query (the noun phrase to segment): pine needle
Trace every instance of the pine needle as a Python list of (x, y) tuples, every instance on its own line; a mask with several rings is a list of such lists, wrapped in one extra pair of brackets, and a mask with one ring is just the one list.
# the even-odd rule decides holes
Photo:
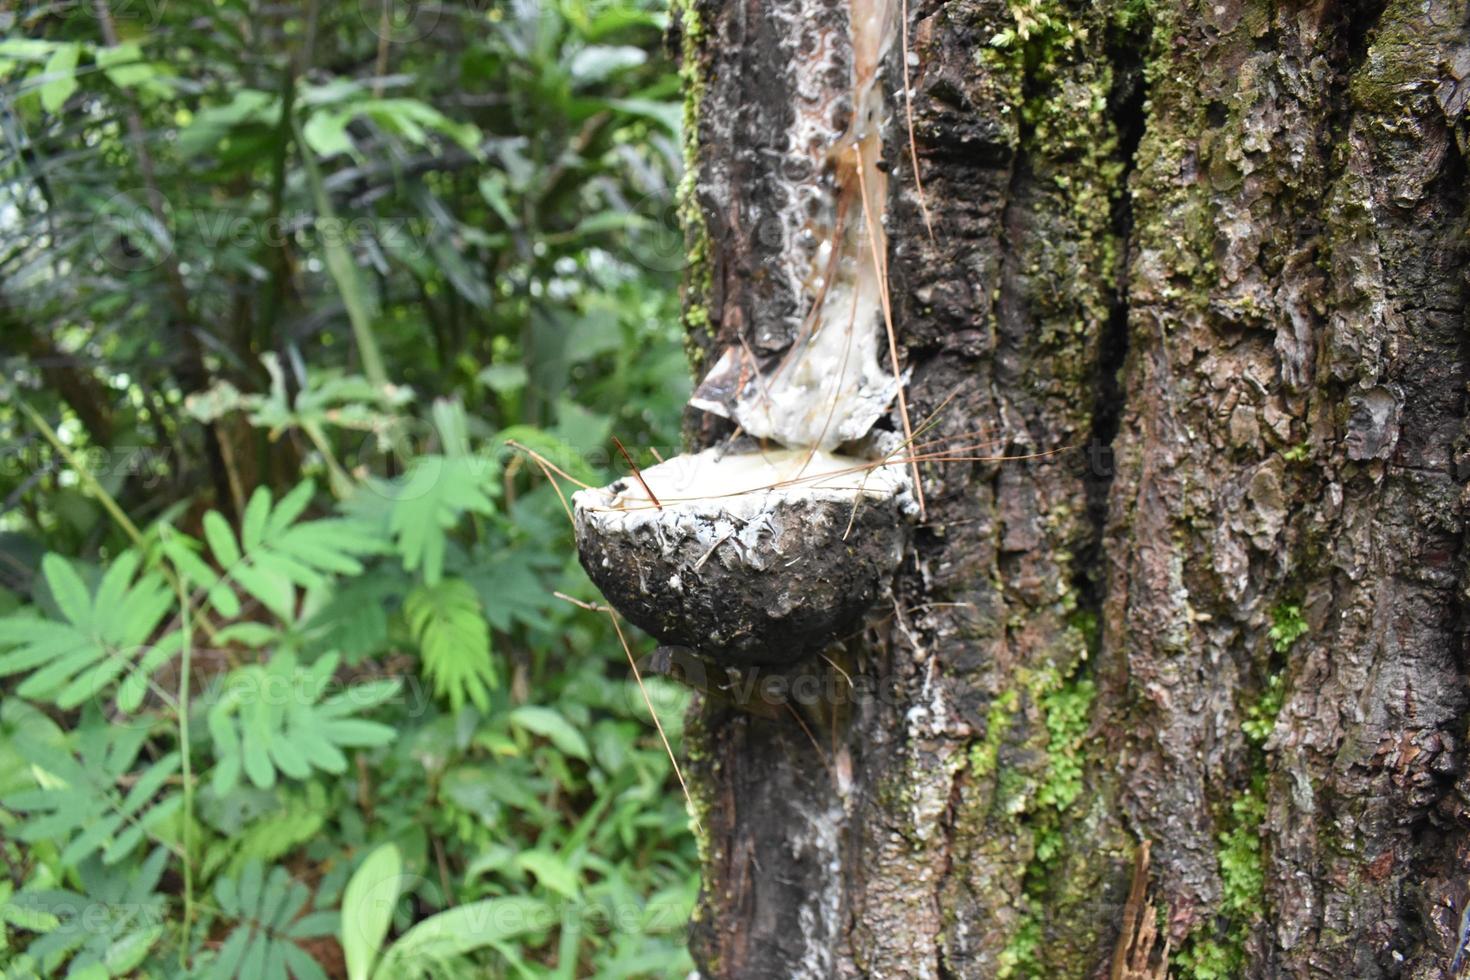
[(936, 239), (921, 178), (914, 129), (911, 86), (908, 61), (910, 49), (908, 26), (909, 17), (907, 0), (901, 0), (901, 58), (903, 65), (903, 80), (908, 142), (917, 198), (930, 242), (935, 243)]
[(691, 818), (697, 830), (702, 834), (703, 830), (695, 806), (674, 752), (648, 693), (642, 677), (623, 632), (616, 612), (608, 608), (607, 613), (613, 625), (631, 668), (645, 704), (654, 723), (682, 790)]
[(697, 830), (702, 833), (703, 828), (683, 774), (671, 745), (649, 695), (620, 623), (618, 614), (611, 606), (591, 603), (573, 597), (559, 591), (553, 591), (554, 596), (588, 611), (605, 613), (611, 621), (637, 683), (643, 700), (662, 742), (682, 790), (690, 816)]
[[(862, 199), (864, 216), (868, 231), (870, 250), (878, 282), (892, 368), (898, 386), (897, 396), (906, 440), (911, 442), (914, 437), (909, 415), (898, 356), (886, 275), (886, 265), (879, 255), (877, 230), (869, 202), (860, 147), (855, 146), (854, 151), (857, 161), (857, 171)], [(921, 521), (926, 518), (926, 507), (917, 460), (911, 462), (915, 496), (919, 507)]]

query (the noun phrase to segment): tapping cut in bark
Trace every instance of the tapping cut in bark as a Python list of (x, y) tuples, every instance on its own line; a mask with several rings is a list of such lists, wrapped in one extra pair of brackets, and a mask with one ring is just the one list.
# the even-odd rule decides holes
[[(801, 313), (783, 353), (761, 357), (743, 335), (730, 345), (691, 398), (691, 406), (731, 419), (750, 437), (782, 447), (773, 451), (681, 456), (605, 488), (580, 492), (573, 497), (579, 553), (588, 572), (616, 608), (665, 643), (691, 647), (714, 659), (747, 666), (792, 664), (854, 625), (875, 599), (899, 560), (917, 488), (900, 465), (832, 454), (837, 448), (866, 438), (903, 392), (885, 287), (887, 239), (882, 225), (889, 181), (880, 161), (888, 110), (880, 68), (898, 36), (897, 0), (852, 0), (845, 25), (820, 17), (815, 0), (794, 4), (792, 29), (813, 31), (813, 50), (787, 67), (792, 102), (779, 193), (785, 204), (774, 217), (783, 240), (771, 274), (784, 277)], [(852, 84), (846, 91), (832, 85), (833, 72), (847, 72)], [(904, 409), (905, 447), (913, 441)]]
[[(889, 180), (881, 168), (882, 132), (888, 110), (879, 67), (896, 37), (895, 3), (890, 0), (854, 0), (847, 39), (823, 32), (821, 50), (793, 65), (794, 118), (780, 171), (785, 210), (776, 217), (784, 241), (776, 263), (805, 310), (789, 347), (778, 357), (762, 359), (747, 343), (731, 343), (695, 392), (691, 405), (737, 422), (746, 433), (790, 447), (817, 447), (827, 450), (861, 438), (889, 411), (902, 381), (882, 365), (880, 334), (884, 285), (880, 258), (888, 248), (882, 222)], [(844, 128), (833, 128), (833, 116), (843, 110), (827, 79), (845, 57), (851, 60), (850, 118)], [(873, 213), (865, 216), (863, 188)]]

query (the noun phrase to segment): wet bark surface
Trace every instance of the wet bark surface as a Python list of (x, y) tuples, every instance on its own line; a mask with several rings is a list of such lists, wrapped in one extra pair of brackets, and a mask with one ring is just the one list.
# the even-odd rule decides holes
[[(913, 0), (907, 9), (915, 143), (935, 236), (927, 234), (909, 158), (898, 47), (887, 60), (888, 274), (914, 421), (970, 459), (923, 464), (927, 512), (898, 573), (860, 632), (833, 639), (815, 686), (783, 689), (767, 717), (709, 701), (692, 726), (694, 787), (704, 828), (705, 888), (692, 942), (704, 977), (1075, 977), (1146, 974), (1166, 957), (1171, 976), (1448, 977), (1470, 898), (1470, 698), (1466, 685), (1467, 308), (1470, 259), (1470, 10), (1464, 2), (1185, 3)], [(819, 6), (822, 32), (847, 15), (839, 0), (695, 0), (673, 31), (694, 88), (690, 324), (696, 358), (740, 341), (769, 354), (791, 333), (792, 298), (762, 272), (782, 236), (761, 234), (784, 205), (768, 163), (790, 119), (786, 63), (803, 48), (792, 13)], [(696, 442), (716, 440), (720, 423), (691, 418)]]

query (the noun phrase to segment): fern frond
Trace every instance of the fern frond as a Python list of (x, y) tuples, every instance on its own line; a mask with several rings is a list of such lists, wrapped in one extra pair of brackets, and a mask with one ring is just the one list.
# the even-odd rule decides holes
[(494, 511), (493, 496), (498, 493), (498, 464), (490, 457), (428, 455), (418, 459), (404, 478), (393, 482), (375, 481), (373, 487), (392, 501), (387, 523), (407, 571), (422, 569), (425, 582), (432, 586), (441, 580), (449, 532), (467, 512), (490, 516)]
[(131, 550), (116, 559), (93, 592), (89, 591), (74, 566), (59, 555), (49, 554), (42, 560), (42, 574), (64, 621), (51, 620), (26, 611), (0, 620), (0, 677), (23, 673), (29, 675), (16, 686), (16, 694), (69, 709), (104, 697), (118, 681), (128, 694), (119, 693), (119, 707), (126, 711), (136, 710), (150, 677), (177, 651), (177, 637), (149, 646), (148, 642), (175, 601), (160, 576), (151, 572), (138, 576), (140, 560)]
[(489, 711), (489, 690), (497, 685), (497, 677), (491, 653), (489, 631), (475, 590), (462, 579), (445, 579), (435, 584), (416, 587), (405, 599), (403, 608), (406, 621), (419, 646), (425, 671), (433, 682), (437, 695), (448, 698), (454, 710), (458, 711), (467, 699), (484, 711)]
[(249, 977), (261, 980), (327, 980), (324, 971), (294, 940), (329, 935), (336, 931), (336, 915), (301, 915), (312, 893), (306, 885), (292, 879), (283, 867), (275, 867), (267, 878), (259, 860), (246, 863), (239, 877), (221, 877), (215, 884), (214, 895), (220, 911), (238, 922), (220, 948), (209, 975), (221, 977)]
[(217, 760), (212, 777), (215, 794), (222, 796), (236, 787), (242, 773), (256, 786), (263, 789), (276, 785), (278, 774), (291, 779), (306, 779), (315, 769), (338, 775), (346, 770), (347, 762), (343, 749), (384, 745), (395, 737), (392, 727), (352, 716), (391, 698), (398, 691), (398, 680), (384, 680), (358, 685), (323, 700), (339, 659), (335, 653), (319, 657), (310, 667), (301, 667), (291, 651), (279, 651), (264, 665), (251, 665), (234, 670), (224, 678), (206, 720), (214, 744)]
[(198, 541), (175, 532), (164, 539), (163, 550), (192, 589), (205, 591), (210, 605), (227, 619), (242, 614), (236, 587), (260, 603), (282, 622), (292, 622), (296, 605), (296, 588), (320, 588), (331, 575), (358, 575), (363, 569), (360, 557), (385, 552), (386, 544), (370, 523), (344, 518), (334, 518), (297, 522), (315, 492), (311, 481), (305, 481), (275, 504), (267, 487), (258, 487), (245, 508), (238, 537), (224, 517), (213, 510), (203, 517), (204, 538), (218, 571), (202, 560)]

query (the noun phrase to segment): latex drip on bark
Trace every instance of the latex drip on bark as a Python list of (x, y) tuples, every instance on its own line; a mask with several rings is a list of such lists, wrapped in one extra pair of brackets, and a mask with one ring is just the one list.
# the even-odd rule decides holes
[[(746, 341), (729, 347), (694, 393), (691, 405), (733, 420), (765, 447), (763, 452), (706, 452), (679, 457), (608, 486), (574, 494), (576, 532), (581, 563), (615, 608), (666, 644), (690, 647), (715, 660), (738, 665), (779, 665), (794, 662), (857, 624), (901, 557), (913, 497), (905, 466), (835, 454), (837, 447), (863, 439), (890, 409), (902, 381), (884, 368), (880, 270), (887, 267), (882, 215), (887, 197), (887, 176), (879, 167), (887, 108), (879, 69), (896, 36), (896, 0), (852, 0), (846, 36), (823, 31), (816, 49), (791, 62), (787, 84), (794, 97), (786, 158), (773, 164), (783, 176), (780, 246), (767, 262), (774, 274), (787, 276), (802, 313), (785, 353), (762, 364)], [(783, 9), (796, 28), (821, 0), (795, 0)], [(836, 66), (848, 67), (852, 87), (834, 92), (830, 83)], [(845, 100), (852, 112), (845, 129), (833, 129), (834, 110)]]

